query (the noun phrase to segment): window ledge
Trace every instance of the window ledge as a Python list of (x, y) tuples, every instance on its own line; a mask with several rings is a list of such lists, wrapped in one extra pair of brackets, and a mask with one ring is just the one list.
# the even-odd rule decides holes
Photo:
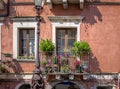
[(62, 23), (67, 22), (68, 23), (72, 22), (76, 23), (76, 24), (81, 22), (84, 18), (84, 16), (48, 16), (49, 20), (52, 22), (57, 22)]
[(13, 59), (13, 61), (24, 62), (35, 62), (35, 60), (33, 59)]

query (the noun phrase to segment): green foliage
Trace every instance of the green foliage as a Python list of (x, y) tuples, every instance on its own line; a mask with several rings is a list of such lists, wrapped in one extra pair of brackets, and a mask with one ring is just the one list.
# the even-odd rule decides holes
[(46, 61), (42, 61), (40, 63), (42, 66), (46, 66), (47, 62)]
[(59, 58), (55, 57), (53, 59), (53, 64), (57, 64), (58, 63), (58, 59)]
[(34, 59), (34, 55), (32, 56), (28, 56), (30, 57), (24, 56), (19, 56), (16, 58), (21, 59)]
[(90, 47), (88, 43), (84, 41), (79, 41), (81, 42), (74, 42), (74, 48), (73, 46), (72, 50), (75, 55), (84, 55), (90, 53)]
[(44, 55), (51, 56), (53, 54), (55, 47), (51, 40), (47, 39), (45, 40), (41, 40), (40, 45), (40, 50), (44, 52), (46, 54)]
[(7, 57), (11, 57), (12, 55), (13, 54), (5, 53), (4, 52), (4, 56)]
[(6, 66), (4, 65), (0, 65), (0, 73), (7, 73), (8, 71)]
[(65, 65), (67, 66), (61, 66), (61, 72), (64, 73), (70, 73), (70, 69), (69, 66)]

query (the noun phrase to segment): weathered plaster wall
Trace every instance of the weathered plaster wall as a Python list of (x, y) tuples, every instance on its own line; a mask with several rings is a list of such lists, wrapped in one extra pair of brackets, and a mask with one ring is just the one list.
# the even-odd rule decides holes
[[(48, 18), (48, 16), (85, 16), (85, 18), (82, 24), (81, 25), (81, 40), (85, 40), (89, 42), (91, 49), (92, 53), (91, 54), (91, 63), (94, 65), (91, 65), (91, 70), (95, 72), (99, 71), (110, 72), (120, 72), (120, 65), (119, 67), (120, 61), (120, 43), (119, 38), (120, 32), (119, 27), (120, 29), (120, 7), (119, 9), (120, 6), (116, 6), (108, 5), (110, 6), (105, 5), (97, 6), (93, 5), (89, 6), (84, 6), (86, 7), (82, 10), (79, 9), (79, 5), (69, 5), (69, 8), (65, 10), (62, 5), (54, 5), (54, 7), (51, 11), (46, 5), (44, 8), (41, 12), (41, 16), (44, 18), (42, 22), (41, 23), (41, 38), (47, 38), (52, 39), (52, 25)], [(2, 52), (5, 53), (13, 53), (12, 47), (13, 43), (13, 30), (12, 21), (7, 18), (6, 19), (4, 22), (5, 25), (2, 28)], [(11, 15), (20, 16), (36, 16), (36, 12), (35, 11), (34, 6), (15, 6), (14, 9), (14, 11), (11, 10)], [(22, 63), (21, 66), (24, 66)], [(24, 67), (23, 67), (23, 68), (27, 69)]]

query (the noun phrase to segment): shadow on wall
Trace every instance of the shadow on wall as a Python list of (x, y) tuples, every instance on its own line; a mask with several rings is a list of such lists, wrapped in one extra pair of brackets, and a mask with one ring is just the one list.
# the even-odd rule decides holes
[(97, 6), (95, 5), (89, 5), (88, 7), (87, 5), (81, 14), (83, 16), (85, 16), (85, 20), (82, 22), (84, 23), (92, 25), (98, 22), (98, 21), (102, 21), (102, 15), (99, 10)]
[[(56, 16), (84, 16), (85, 18), (83, 22), (84, 23), (92, 25), (98, 22), (98, 21), (102, 21), (102, 15), (98, 7), (96, 6), (98, 5), (85, 5), (82, 11), (79, 7), (79, 3), (78, 5), (74, 4), (70, 4), (68, 5), (68, 9), (64, 9), (62, 5), (63, 4), (59, 5), (55, 5), (52, 7), (54, 8), (49, 11), (48, 9), (45, 10), (43, 10), (47, 13), (45, 14), (49, 16), (51, 13)], [(87, 0), (87, 2), (100, 2), (100, 0)]]
[(24, 72), (20, 64), (17, 60), (13, 60), (15, 61), (12, 61), (12, 63), (11, 67), (15, 73), (19, 73)]
[(24, 72), (21, 65), (20, 64), (16, 59), (13, 59), (12, 54), (8, 53), (2, 53), (2, 57), (1, 62), (5, 67), (6, 65), (6, 70), (7, 68), (8, 72), (13, 73), (19, 73)]
[(89, 64), (90, 72), (93, 73), (97, 73), (101, 72), (101, 71), (98, 59), (96, 58), (92, 52), (91, 52), (89, 60), (90, 66)]
[[(9, 28), (9, 25), (11, 22), (9, 17), (10, 13), (10, 7), (11, 3), (10, 5), (11, 1), (12, 0), (4, 0), (6, 1), (2, 0), (5, 2), (5, 8), (1, 14), (0, 13), (0, 17), (5, 17), (3, 21), (3, 22), (5, 25), (5, 27)], [(6, 13), (3, 13), (4, 12)]]

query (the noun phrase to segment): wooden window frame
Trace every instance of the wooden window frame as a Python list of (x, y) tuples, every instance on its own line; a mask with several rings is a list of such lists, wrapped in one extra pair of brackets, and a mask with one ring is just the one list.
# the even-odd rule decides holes
[(76, 32), (75, 39), (77, 42), (77, 28), (56, 28), (56, 50), (58, 54), (58, 40), (57, 42), (58, 38), (57, 35), (58, 37), (58, 30), (65, 30), (65, 47), (67, 50), (68, 46), (68, 39), (69, 41), (68, 34), (68, 30), (75, 30)]
[(22, 54), (22, 48), (23, 50), (22, 46), (22, 42), (23, 36), (22, 32), (25, 31), (26, 31), (26, 56), (29, 57), (30, 56), (29, 51), (30, 51), (29, 48), (29, 44), (30, 38), (29, 40), (30, 32), (29, 34), (30, 30), (34, 30), (35, 32), (35, 29), (33, 28), (20, 28), (19, 31), (19, 56), (24, 56), (23, 52)]

